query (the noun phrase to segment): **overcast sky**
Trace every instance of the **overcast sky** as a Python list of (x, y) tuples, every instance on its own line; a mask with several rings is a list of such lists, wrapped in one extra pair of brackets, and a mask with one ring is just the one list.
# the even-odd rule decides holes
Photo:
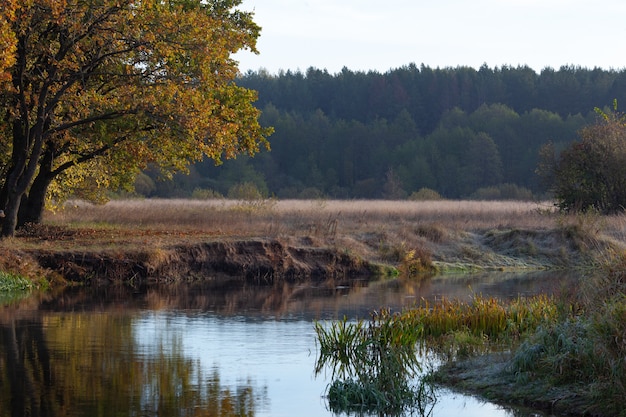
[(258, 44), (260, 55), (241, 53), (236, 55), (242, 72), (264, 68), (273, 73), (283, 70), (305, 70), (310, 67), (326, 69), (331, 73), (339, 72), (344, 66), (352, 70), (375, 70), (382, 72), (412, 63), (436, 67), (470, 66), (476, 68), (485, 63), (490, 67), (527, 65), (539, 72), (546, 67), (557, 69), (563, 65), (620, 70), (626, 68), (626, 0), (328, 0), (243, 0), (241, 9), (255, 12), (255, 21), (263, 28)]

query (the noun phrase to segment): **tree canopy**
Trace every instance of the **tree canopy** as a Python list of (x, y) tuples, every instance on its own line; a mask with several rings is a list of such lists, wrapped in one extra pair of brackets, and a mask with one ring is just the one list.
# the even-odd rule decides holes
[(271, 152), (227, 162), (218, 167), (202, 162), (193, 166), (194, 176), (177, 176), (174, 183), (153, 182), (146, 196), (183, 197), (192, 195), (194, 190), (214, 190), (225, 196), (238, 174), (240, 182), (253, 182), (279, 198), (310, 198), (315, 195), (333, 198), (391, 198), (410, 197), (423, 188), (434, 190), (446, 198), (550, 198), (534, 172), (538, 162), (538, 152), (543, 144), (552, 141), (557, 149), (562, 149), (576, 139), (579, 129), (595, 122), (594, 107), (610, 105), (613, 99), (623, 100), (626, 95), (626, 70), (590, 69), (568, 66), (557, 69), (546, 68), (538, 73), (527, 66), (434, 68), (410, 64), (384, 73), (353, 71), (346, 68), (335, 75), (313, 67), (303, 71), (282, 71), (275, 75), (263, 70), (241, 74), (238, 84), (259, 91), (258, 105), (263, 111), (261, 122), (275, 127)]
[(238, 73), (237, 63), (230, 55), (244, 48), (256, 52), (256, 41), (261, 29), (254, 23), (252, 14), (238, 10), (241, 0), (23, 0), (19, 2), (5, 2), (0, 11), (0, 42), (6, 46), (0, 56), (0, 98), (3, 111), (0, 127), (0, 205), (6, 212), (1, 235), (12, 235), (20, 223), (39, 220), (49, 190), (56, 190), (58, 197), (81, 188), (92, 191), (107, 185), (123, 186), (133, 183), (136, 174), (150, 163), (160, 166), (166, 172), (185, 169), (188, 163), (206, 157), (218, 162), (242, 153), (252, 155), (268, 144), (266, 138), (272, 132), (258, 124), (259, 111), (253, 106), (257, 93), (233, 83)]

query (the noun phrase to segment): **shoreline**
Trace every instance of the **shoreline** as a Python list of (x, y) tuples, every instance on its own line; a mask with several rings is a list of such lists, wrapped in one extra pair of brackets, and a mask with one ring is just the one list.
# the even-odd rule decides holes
[(472, 395), (503, 406), (522, 407), (544, 412), (550, 415), (579, 417), (590, 416), (601, 417), (603, 414), (597, 414), (590, 410), (590, 402), (588, 388), (584, 386), (572, 384), (556, 387), (541, 380), (527, 381), (523, 384), (517, 383), (515, 375), (506, 369), (510, 353), (489, 353), (466, 359), (450, 362), (443, 365), (430, 376), (434, 383), (457, 391), (461, 393)]
[[(395, 212), (386, 209), (369, 213), (362, 211), (345, 212), (314, 202), (311, 211), (242, 206), (214, 209), (187, 207), (182, 225), (174, 226), (158, 219), (139, 222), (118, 212), (109, 214), (94, 206), (80, 206), (58, 215), (50, 215), (44, 225), (30, 227), (14, 238), (0, 241), (0, 249), (5, 255), (0, 261), (0, 270), (38, 279), (44, 275), (52, 288), (70, 285), (100, 285), (151, 282), (195, 281), (229, 276), (259, 285), (315, 279), (351, 280), (356, 277), (415, 276), (422, 274), (464, 274), (485, 271), (591, 270), (626, 251), (626, 233), (622, 218), (572, 216), (566, 217), (540, 211), (529, 204), (524, 210), (490, 212), (488, 203), (478, 211), (458, 212), (459, 202), (450, 202), (456, 211), (446, 212), (438, 206), (427, 205), (429, 212), (419, 211), (419, 203)], [(490, 355), (445, 365), (438, 376), (438, 383), (497, 402), (514, 404), (579, 416), (585, 415), (584, 400), (572, 386), (570, 391), (552, 391), (540, 385), (523, 390), (513, 390), (514, 380), (502, 374)], [(157, 205), (152, 202), (134, 202), (128, 212), (141, 212), (144, 219), (151, 216), (144, 210)], [(90, 219), (102, 218), (100, 224)]]

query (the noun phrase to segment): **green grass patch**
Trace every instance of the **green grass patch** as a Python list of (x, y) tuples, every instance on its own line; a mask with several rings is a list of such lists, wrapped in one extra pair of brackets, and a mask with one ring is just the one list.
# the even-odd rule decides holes
[(24, 277), (10, 273), (6, 272), (0, 271), (0, 292), (27, 292), (31, 291), (35, 287), (32, 281)]
[(20, 300), (30, 295), (33, 289), (40, 287), (34, 283), (29, 279), (18, 275), (2, 271), (0, 271), (0, 305), (6, 305)]

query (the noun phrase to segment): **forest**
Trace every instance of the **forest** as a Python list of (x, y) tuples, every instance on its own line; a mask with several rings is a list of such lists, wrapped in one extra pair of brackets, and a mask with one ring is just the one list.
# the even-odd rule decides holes
[(578, 138), (578, 130), (596, 120), (595, 108), (605, 108), (626, 96), (626, 70), (589, 69), (578, 67), (545, 68), (539, 73), (526, 66), (433, 68), (412, 64), (386, 72), (355, 72), (345, 68), (336, 75), (313, 67), (303, 71), (282, 71), (275, 75), (261, 70), (238, 75), (236, 84), (258, 91), (257, 107), (262, 110), (260, 123), (276, 130), (269, 138), (271, 151), (263, 151), (252, 158), (243, 155), (217, 166), (210, 159), (191, 165), (189, 175), (176, 175), (174, 181), (159, 181), (159, 170), (146, 170), (136, 181), (136, 193), (150, 197), (197, 197), (226, 196), (243, 198), (253, 196), (287, 198), (382, 198), (389, 199), (422, 198), (529, 199), (546, 197), (549, 191), (536, 175), (539, 147), (551, 141), (558, 151)]

